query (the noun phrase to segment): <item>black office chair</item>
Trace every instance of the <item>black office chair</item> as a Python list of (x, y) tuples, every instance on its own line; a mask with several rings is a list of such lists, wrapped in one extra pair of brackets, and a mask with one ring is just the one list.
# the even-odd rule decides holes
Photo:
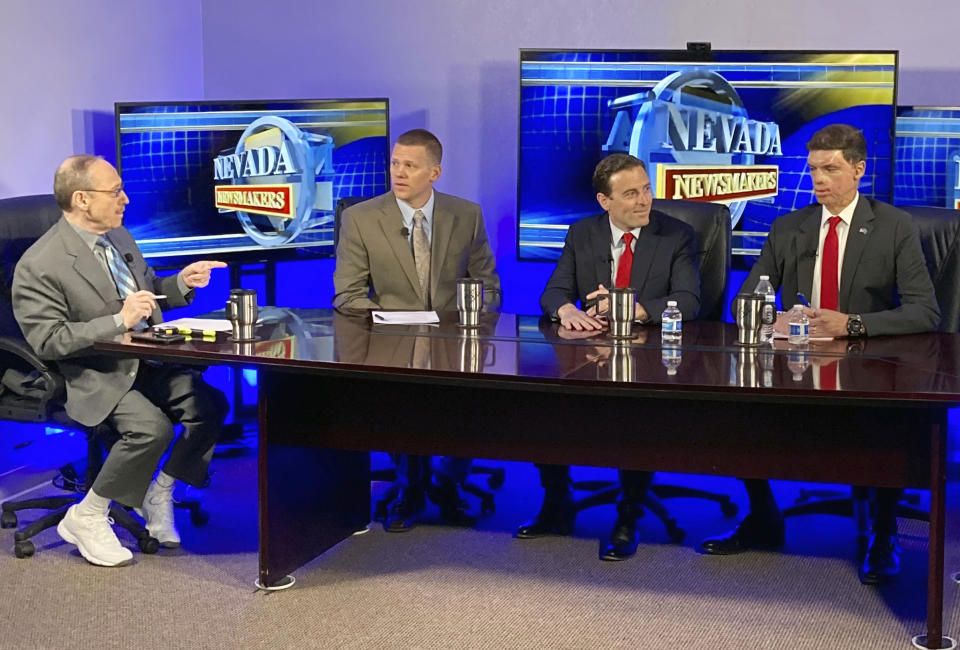
[[(899, 206), (910, 214), (918, 228), (924, 256), (934, 287), (941, 313), (940, 332), (960, 332), (960, 211), (946, 208), (919, 206)], [(783, 517), (789, 517), (810, 514), (828, 514), (848, 517), (856, 519), (859, 539), (862, 547), (866, 544), (871, 514), (869, 504), (870, 489), (863, 487), (853, 487), (849, 495), (833, 490), (802, 489), (792, 506), (783, 510)], [(929, 522), (929, 513), (915, 506), (921, 501), (918, 493), (908, 491), (897, 507), (897, 517)]]
[[(714, 321), (724, 320), (727, 284), (729, 280), (731, 263), (731, 219), (729, 210), (725, 205), (703, 202), (658, 199), (654, 201), (653, 208), (691, 225), (696, 235), (701, 282), (701, 308), (697, 320)], [(648, 491), (644, 506), (663, 522), (671, 540), (677, 543), (684, 541), (685, 532), (669, 514), (661, 499), (680, 497), (705, 499), (717, 503), (726, 517), (734, 517), (739, 507), (726, 495), (714, 493), (685, 486), (654, 482)], [(575, 505), (577, 511), (595, 506), (615, 503), (620, 491), (619, 482), (598, 481), (573, 481), (574, 490), (590, 492), (588, 496), (578, 499)]]
[[(492, 515), (495, 511), (495, 499), (491, 490), (499, 489), (505, 483), (505, 469), (498, 467), (494, 467), (473, 463), (470, 469), (470, 474), (486, 476), (486, 483), (490, 490), (483, 488), (470, 482), (464, 482), (459, 487), (479, 500), (482, 515)], [(399, 486), (395, 484), (396, 478), (396, 470), (392, 468), (374, 468), (371, 473), (371, 480), (389, 482), (394, 483), (381, 496), (374, 505), (374, 519), (380, 520), (386, 518), (388, 506), (398, 494)], [(335, 211), (334, 226), (334, 246), (338, 243), (343, 211), (349, 207), (366, 200), (366, 197), (343, 197), (338, 200)]]
[[(14, 552), (17, 558), (31, 557), (36, 550), (31, 538), (43, 531), (58, 524), (70, 506), (80, 500), (97, 475), (109, 448), (118, 437), (111, 428), (103, 424), (93, 427), (86, 427), (70, 419), (64, 409), (65, 385), (54, 364), (41, 360), (26, 342), (13, 314), (11, 296), (14, 269), (23, 252), (60, 219), (61, 213), (52, 195), (33, 195), (0, 200), (0, 376), (0, 419), (30, 423), (47, 423), (58, 427), (84, 432), (87, 442), (86, 468), (76, 471), (72, 464), (63, 467), (53, 481), (54, 485), (73, 494), (3, 502), (0, 517), (0, 528), (15, 528), (18, 524), (18, 512), (26, 510), (45, 510), (49, 512), (14, 533)], [(156, 553), (160, 544), (126, 508), (112, 504), (109, 514), (115, 522), (131, 533), (144, 553)], [(189, 510), (192, 523), (199, 526), (206, 523), (208, 515), (195, 500), (177, 502), (177, 507)]]

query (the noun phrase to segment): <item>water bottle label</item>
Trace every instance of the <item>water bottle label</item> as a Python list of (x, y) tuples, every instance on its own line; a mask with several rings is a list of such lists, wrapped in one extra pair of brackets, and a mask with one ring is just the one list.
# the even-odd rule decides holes
[(762, 306), (761, 317), (761, 323), (764, 325), (772, 325), (776, 323), (776, 308), (774, 302), (767, 302)]
[(792, 337), (807, 337), (809, 328), (808, 324), (802, 323), (789, 323), (789, 335)]
[(662, 331), (671, 332), (682, 332), (682, 320), (664, 320), (662, 323)]
[(682, 358), (682, 352), (680, 347), (670, 346), (662, 348), (661, 355), (662, 353), (662, 361), (680, 361)]

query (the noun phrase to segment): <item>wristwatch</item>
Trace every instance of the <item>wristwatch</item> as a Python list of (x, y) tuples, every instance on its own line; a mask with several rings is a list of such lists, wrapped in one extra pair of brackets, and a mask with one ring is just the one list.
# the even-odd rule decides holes
[(865, 328), (861, 316), (858, 314), (852, 314), (848, 316), (847, 328), (848, 336), (853, 337), (860, 337), (865, 335)]

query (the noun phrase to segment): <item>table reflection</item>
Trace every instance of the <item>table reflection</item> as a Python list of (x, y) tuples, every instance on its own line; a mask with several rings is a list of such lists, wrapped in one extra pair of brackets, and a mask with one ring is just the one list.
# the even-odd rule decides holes
[(256, 333), (261, 339), (250, 343), (220, 343), (195, 339), (167, 347), (133, 343), (121, 336), (115, 343), (98, 342), (98, 347), (166, 359), (195, 357), (204, 363), (237, 362), (253, 367), (259, 363), (282, 366), (287, 359), (305, 371), (313, 364), (328, 365), (343, 364), (388, 370), (403, 369), (490, 376), (626, 384), (655, 389), (686, 386), (696, 389), (840, 393), (846, 394), (880, 392), (909, 399), (911, 393), (960, 394), (960, 335), (937, 333), (874, 338), (816, 341), (799, 348), (779, 339), (770, 346), (747, 348), (735, 346), (736, 330), (732, 323), (686, 322), (680, 346), (661, 344), (659, 327), (637, 327), (630, 341), (616, 342), (602, 332), (572, 332), (547, 319), (483, 312), (479, 329), (457, 328), (457, 312), (441, 313), (439, 326), (372, 324), (369, 312), (338, 312), (327, 309), (264, 308)]
[(334, 312), (332, 323), (336, 361), (358, 365), (429, 370), (451, 370), (467, 373), (481, 373), (497, 364), (497, 346), (492, 339), (501, 315), (494, 312), (481, 312), (479, 326), (471, 328), (453, 328), (430, 325), (390, 325), (372, 324), (368, 312)]

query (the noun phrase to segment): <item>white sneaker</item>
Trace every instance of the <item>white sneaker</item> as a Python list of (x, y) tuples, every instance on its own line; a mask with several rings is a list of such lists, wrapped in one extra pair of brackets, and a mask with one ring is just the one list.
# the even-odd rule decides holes
[(132, 564), (133, 556), (130, 550), (122, 546), (113, 530), (107, 517), (78, 515), (76, 505), (69, 508), (57, 527), (58, 535), (67, 542), (77, 546), (82, 556), (91, 564), (110, 567)]
[(144, 498), (142, 509), (135, 509), (138, 514), (144, 517), (147, 529), (151, 536), (157, 539), (163, 547), (170, 548), (180, 547), (181, 538), (175, 526), (174, 513), (173, 490), (158, 489), (155, 483), (151, 483)]

